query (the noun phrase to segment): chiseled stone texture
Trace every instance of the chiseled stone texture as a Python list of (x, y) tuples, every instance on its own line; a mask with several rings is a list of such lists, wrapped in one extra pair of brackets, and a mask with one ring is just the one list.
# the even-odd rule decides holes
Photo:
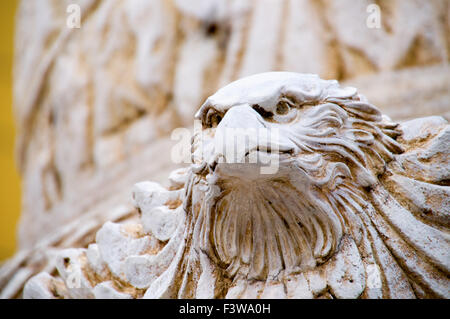
[[(121, 223), (106, 222), (96, 234), (96, 243), (84, 248), (61, 250), (56, 257), (57, 276), (43, 272), (31, 278), (24, 287), (24, 298), (376, 298), (449, 298), (450, 249), (450, 125), (443, 117), (433, 116), (396, 123), (383, 114), (353, 87), (340, 87), (337, 81), (321, 80), (317, 75), (286, 72), (269, 72), (246, 77), (224, 87), (208, 98), (196, 114), (202, 125), (202, 130), (194, 135), (191, 147), (193, 164), (172, 173), (167, 188), (153, 182), (141, 182), (134, 186), (132, 199), (140, 214), (140, 220)], [(230, 127), (265, 130), (278, 129), (279, 136), (268, 149), (263, 140), (247, 144), (241, 155), (231, 154), (222, 148), (221, 139)], [(277, 155), (277, 170), (265, 175), (261, 171), (268, 163), (261, 159)], [(257, 163), (241, 161), (253, 153), (259, 155)]]
[[(173, 144), (169, 137), (173, 128), (192, 125), (192, 116), (200, 103), (219, 88), (239, 78), (256, 73), (277, 70), (319, 74), (323, 79), (335, 79), (356, 87), (386, 114), (397, 121), (438, 114), (449, 120), (450, 83), (449, 58), (450, 21), (448, 0), (425, 1), (394, 0), (378, 1), (382, 15), (381, 29), (366, 28), (367, 6), (374, 1), (258, 0), (68, 0), (36, 0), (20, 2), (16, 24), (14, 82), (14, 105), (18, 129), (17, 158), (23, 180), (23, 205), (18, 237), (20, 252), (0, 269), (0, 296), (5, 297), (20, 296), (24, 281), (41, 270), (54, 268), (51, 251), (69, 247), (85, 247), (93, 241), (95, 233), (104, 222), (135, 219), (137, 215), (129, 196), (129, 186), (143, 180), (152, 180), (166, 184), (165, 177), (177, 166), (161, 157)], [(66, 28), (67, 4), (81, 5), (81, 29)]]

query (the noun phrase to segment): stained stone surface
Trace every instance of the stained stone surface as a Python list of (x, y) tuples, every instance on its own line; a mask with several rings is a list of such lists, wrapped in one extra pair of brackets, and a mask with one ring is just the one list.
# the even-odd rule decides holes
[[(435, 116), (415, 119), (398, 124), (382, 113), (353, 87), (340, 87), (337, 81), (322, 80), (316, 75), (285, 72), (268, 72), (247, 77), (227, 85), (208, 98), (195, 115), (203, 124), (193, 137), (191, 149), (193, 162), (191, 166), (172, 173), (168, 189), (154, 182), (140, 182), (133, 187), (133, 200), (140, 213), (140, 220), (123, 223), (106, 222), (97, 233), (95, 242), (84, 248), (61, 250), (56, 256), (57, 275), (42, 272), (30, 279), (24, 286), (24, 298), (346, 298), (449, 298), (450, 250), (450, 162), (450, 125), (443, 117)], [(270, 148), (264, 139), (246, 143), (240, 156), (223, 149), (223, 137), (232, 127), (241, 129), (278, 130), (278, 138), (271, 141)], [(277, 170), (264, 174), (261, 169), (269, 165), (263, 159), (276, 155)], [(252, 153), (257, 155), (255, 162), (248, 161)]]
[[(22, 214), (18, 232), (19, 248), (17, 254), (0, 268), (0, 298), (21, 297), (24, 282), (39, 271), (55, 272), (56, 266), (54, 257), (60, 249), (75, 247), (86, 248), (94, 241), (96, 233), (105, 222), (136, 222), (139, 216), (130, 197), (131, 185), (149, 179), (168, 187), (167, 175), (178, 166), (167, 158), (174, 142), (169, 139), (173, 128), (192, 125), (194, 113), (204, 100), (219, 88), (239, 78), (261, 72), (279, 70), (316, 74), (325, 79), (337, 79), (345, 85), (354, 86), (384, 113), (399, 122), (425, 116), (442, 116), (438, 122), (450, 119), (450, 70), (448, 66), (450, 50), (450, 6), (447, 0), (425, 1), (392, 0), (375, 2), (380, 6), (382, 17), (380, 30), (366, 27), (368, 1), (330, 1), (286, 0), (282, 1), (220, 0), (107, 0), (67, 0), (61, 1), (38, 0), (20, 2), (16, 24), (14, 82), (14, 108), (18, 126), (17, 159), (23, 180)], [(403, 169), (425, 183), (446, 173), (443, 166), (430, 168), (426, 160), (412, 156), (401, 158)], [(81, 29), (71, 29), (66, 26), (67, 4), (78, 3), (81, 8)], [(396, 178), (396, 193), (406, 192), (411, 186), (408, 181)], [(166, 239), (173, 230), (174, 223), (169, 217), (159, 236)], [(428, 196), (416, 196), (408, 208), (426, 203), (431, 210)], [(147, 213), (141, 217), (145, 232), (155, 228)], [(95, 290), (101, 295), (113, 294), (110, 282)], [(424, 147), (423, 139), (409, 139), (404, 142), (411, 147)], [(50, 285), (58, 284), (45, 277), (41, 278)], [(433, 125), (429, 125), (428, 136), (433, 136)], [(158, 217), (168, 212), (160, 209)], [(426, 172), (417, 168), (434, 170)]]

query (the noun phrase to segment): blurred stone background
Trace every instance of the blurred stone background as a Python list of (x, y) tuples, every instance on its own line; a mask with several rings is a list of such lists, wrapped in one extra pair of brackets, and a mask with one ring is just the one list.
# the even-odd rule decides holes
[[(164, 182), (170, 170), (178, 166), (170, 161), (170, 149), (177, 142), (169, 140), (173, 128), (192, 126), (195, 111), (207, 96), (223, 85), (244, 76), (265, 71), (280, 70), (319, 74), (322, 78), (339, 80), (342, 84), (355, 86), (374, 104), (397, 121), (428, 115), (450, 116), (450, 2), (446, 0), (358, 0), (104, 0), (22, 0), (16, 18), (14, 80), (14, 108), (18, 129), (16, 156), (22, 179), (22, 211), (18, 234), (20, 252), (0, 269), (0, 289), (3, 297), (18, 296), (24, 280), (40, 269), (52, 270), (51, 256), (54, 249), (87, 245), (94, 237), (96, 230), (106, 220), (123, 220), (134, 218), (136, 213), (131, 204), (130, 190), (134, 183), (143, 180)], [(72, 4), (79, 4), (81, 15), (80, 28), (68, 28), (68, 6)], [(370, 4), (378, 5), (381, 15), (380, 29), (367, 26)]]

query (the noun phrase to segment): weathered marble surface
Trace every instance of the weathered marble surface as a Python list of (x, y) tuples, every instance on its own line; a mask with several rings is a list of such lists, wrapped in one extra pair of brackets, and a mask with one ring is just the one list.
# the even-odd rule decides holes
[[(140, 182), (133, 188), (133, 200), (140, 213), (140, 221), (121, 223), (106, 222), (97, 233), (95, 242), (87, 247), (60, 251), (56, 258), (57, 275), (51, 277), (46, 271), (31, 278), (24, 287), (24, 298), (377, 298), (449, 298), (450, 250), (450, 126), (444, 118), (438, 116), (415, 119), (398, 124), (383, 114), (353, 87), (340, 87), (336, 81), (324, 81), (314, 75), (282, 72), (257, 74), (231, 83), (207, 99), (195, 116), (202, 121), (202, 130), (192, 140), (192, 166), (172, 172), (168, 189), (154, 182)], [(260, 170), (268, 163), (243, 163), (223, 150), (219, 140), (230, 127), (279, 130), (279, 138), (272, 143), (270, 153), (264, 143), (248, 144), (241, 156), (255, 152), (259, 156), (279, 155), (278, 171), (263, 175)]]
[[(161, 157), (174, 144), (168, 137), (173, 128), (192, 125), (192, 116), (200, 103), (219, 88), (238, 78), (260, 72), (279, 70), (316, 73), (326, 79), (336, 78), (347, 85), (355, 86), (386, 114), (397, 121), (438, 114), (449, 120), (450, 82), (449, 62), (450, 6), (447, 0), (425, 1), (394, 0), (378, 1), (382, 14), (382, 26), (379, 30), (366, 28), (367, 6), (374, 1), (258, 0), (125, 0), (34, 0), (21, 2), (16, 25), (14, 81), (14, 104), (18, 128), (17, 157), (23, 179), (23, 207), (18, 236), (20, 251), (0, 269), (0, 297), (7, 298), (21, 295), (23, 284), (29, 277), (43, 270), (54, 271), (53, 252), (62, 248), (86, 246), (93, 241), (96, 232), (105, 221), (121, 221), (138, 217), (129, 197), (129, 186), (141, 180), (154, 180), (168, 186), (164, 178), (177, 166)], [(81, 29), (67, 29), (67, 4), (81, 4)]]

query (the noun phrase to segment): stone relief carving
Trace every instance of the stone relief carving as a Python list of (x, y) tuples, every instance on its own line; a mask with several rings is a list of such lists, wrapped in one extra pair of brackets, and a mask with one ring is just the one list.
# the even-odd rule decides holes
[[(19, 231), (19, 248), (30, 249), (49, 234), (56, 235), (62, 225), (67, 225), (83, 215), (90, 214), (105, 221), (111, 218), (97, 213), (97, 206), (120, 196), (125, 203), (129, 183), (136, 183), (136, 173), (128, 167), (140, 166), (139, 174), (161, 182), (174, 167), (155, 161), (151, 168), (140, 165), (162, 150), (153, 141), (165, 139), (175, 127), (190, 125), (193, 114), (200, 103), (219, 88), (238, 78), (261, 72), (280, 70), (318, 74), (323, 78), (352, 82), (384, 112), (402, 119), (431, 115), (448, 115), (449, 85), (448, 2), (444, 0), (414, 2), (398, 0), (382, 3), (384, 28), (375, 30), (366, 28), (367, 7), (372, 1), (319, 1), (290, 0), (275, 2), (270, 1), (180, 0), (133, 0), (117, 1), (79, 0), (61, 1), (37, 0), (20, 2), (16, 31), (15, 88), (15, 109), (19, 131), (17, 145), (17, 159), (24, 181), (23, 211)], [(79, 3), (82, 12), (80, 29), (66, 28), (67, 4)], [(153, 152), (148, 151), (150, 147), (158, 148)], [(266, 41), (259, 41), (262, 33)]]
[[(231, 83), (209, 97), (196, 114), (203, 128), (192, 139), (192, 166), (176, 170), (169, 176), (170, 186), (166, 188), (155, 182), (140, 182), (133, 187), (133, 200), (140, 214), (140, 220), (123, 223), (106, 222), (96, 235), (96, 240), (86, 248), (69, 249), (58, 252), (56, 261), (57, 275), (42, 272), (29, 280), (24, 289), (24, 298), (350, 298), (449, 298), (450, 238), (449, 230), (450, 194), (449, 179), (450, 127), (444, 118), (436, 116), (416, 119), (398, 124), (382, 113), (353, 87), (340, 87), (337, 81), (322, 80), (317, 75), (280, 72), (255, 74)], [(257, 163), (237, 162), (220, 148), (218, 139), (227, 128), (278, 129), (276, 153), (265, 144), (248, 144), (239, 161), (256, 153)], [(277, 155), (279, 166), (275, 173), (261, 175), (262, 158)]]
[[(20, 1), (15, 29), (14, 106), (18, 130), (16, 147), (18, 164), (23, 180), (22, 212), (18, 230), (18, 252), (0, 266), (0, 298), (21, 297), (24, 283), (32, 276), (42, 271), (53, 273), (55, 269), (55, 254), (67, 247), (86, 247), (94, 241), (96, 232), (107, 221), (120, 222), (136, 220), (138, 215), (130, 200), (129, 187), (141, 180), (154, 180), (167, 186), (166, 176), (178, 166), (157, 156), (173, 146), (168, 134), (176, 127), (191, 125), (193, 116), (200, 103), (222, 86), (247, 75), (274, 70), (317, 73), (323, 79), (337, 79), (345, 85), (355, 86), (384, 113), (397, 121), (440, 114), (446, 119), (450, 119), (449, 24), (450, 3), (445, 0), (425, 1), (388, 0), (376, 2), (382, 10), (382, 28), (366, 29), (367, 7), (372, 0), (350, 1), (285, 0), (281, 1), (221, 0), (60, 0)], [(77, 3), (81, 9), (81, 29), (66, 28), (67, 7)], [(409, 168), (408, 175), (426, 171)], [(413, 165), (424, 166), (424, 160)]]

